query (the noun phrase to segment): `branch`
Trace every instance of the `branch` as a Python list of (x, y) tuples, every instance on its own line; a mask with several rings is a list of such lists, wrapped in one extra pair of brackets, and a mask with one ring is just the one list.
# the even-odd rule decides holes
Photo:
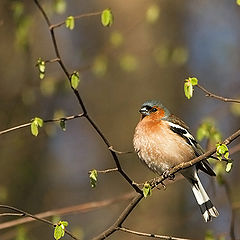
[[(43, 120), (44, 123), (56, 122), (65, 121), (74, 120), (72, 119), (83, 117), (83, 113), (76, 115), (74, 115), (66, 117), (59, 118), (47, 120)], [(6, 134), (6, 133), (17, 130), (23, 128), (30, 126), (32, 122), (27, 122), (29, 123), (22, 124), (5, 130), (0, 131), (0, 135)]]
[(131, 230), (123, 227), (119, 227), (118, 230), (129, 233), (140, 236), (155, 238), (161, 239), (164, 240), (189, 240), (191, 239), (181, 238), (169, 236), (166, 236), (155, 234), (140, 232)]
[(198, 84), (196, 86), (205, 93), (207, 94), (204, 96), (209, 97), (211, 97), (225, 102), (229, 102), (240, 103), (240, 100), (236, 99), (227, 98), (220, 96), (214, 94), (209, 91), (202, 86)]
[(111, 226), (106, 230), (97, 236), (92, 239), (93, 240), (99, 240), (104, 239), (111, 235), (112, 234), (119, 229), (117, 228), (120, 227), (125, 220), (128, 216), (133, 210), (140, 201), (142, 200), (143, 196), (142, 194), (136, 193), (136, 196), (134, 198), (124, 210), (112, 226)]
[[(102, 12), (103, 11), (100, 11), (92, 13), (87, 13), (76, 16), (73, 16), (74, 19), (80, 19), (84, 17), (96, 16), (101, 14)], [(56, 24), (53, 24), (50, 26), (49, 27), (50, 30), (56, 28), (57, 28), (65, 24), (65, 21), (63, 21)]]
[[(36, 220), (40, 222), (44, 223), (53, 227), (53, 228), (57, 226), (56, 225), (49, 221), (43, 218), (38, 217), (35, 215), (30, 214), (24, 211), (14, 207), (6, 205), (0, 205), (0, 208), (2, 208), (14, 211), (18, 213), (22, 214), (22, 216), (26, 216)], [(72, 233), (65, 229), (65, 233), (71, 237), (76, 240), (80, 240), (72, 234)]]
[[(117, 171), (119, 170), (116, 168), (111, 168), (113, 169), (99, 170), (95, 170), (99, 173), (103, 173), (103, 174)], [(89, 173), (91, 172), (90, 170)]]
[[(143, 195), (141, 191), (141, 194), (137, 194), (133, 200), (132, 200), (112, 226), (111, 226), (106, 230), (91, 240), (99, 240), (107, 238), (110, 235), (115, 232), (119, 228), (136, 206), (143, 198)], [(198, 162), (199, 162), (207, 158), (208, 158), (216, 152), (216, 148), (212, 148), (212, 149), (208, 151), (200, 156), (188, 162), (182, 163), (170, 169), (168, 175), (161, 175), (156, 181), (152, 182), (152, 188), (154, 188), (168, 178), (181, 170), (192, 166)], [(234, 133), (223, 141), (223, 143), (227, 145), (229, 144), (233, 141), (240, 136), (240, 129)]]
[(101, 138), (109, 150), (116, 165), (118, 169), (118, 171), (122, 176), (131, 186), (135, 191), (141, 193), (141, 191), (137, 186), (133, 184), (133, 182), (121, 167), (119, 160), (116, 153), (110, 150), (111, 149), (108, 148), (112, 146), (108, 140), (101, 131), (93, 120), (89, 115), (81, 97), (78, 90), (73, 88), (71, 84), (71, 75), (68, 71), (60, 55), (55, 35), (54, 28), (53, 28), (49, 19), (46, 13), (42, 7), (39, 3), (38, 0), (34, 0), (35, 3), (38, 8), (42, 14), (49, 28), (51, 38), (56, 56), (59, 60), (58, 63), (68, 79), (71, 88), (77, 99), (79, 104), (81, 107), (83, 112), (83, 116), (87, 119), (90, 124), (95, 130)]
[(120, 151), (114, 149), (113, 146), (110, 146), (108, 149), (113, 152), (119, 154), (129, 154), (135, 152), (133, 151), (128, 151), (124, 152)]
[[(132, 193), (128, 193), (123, 195), (116, 198), (108, 199), (101, 201), (90, 202), (82, 204), (72, 206), (53, 210), (41, 213), (35, 215), (35, 217), (42, 218), (46, 218), (54, 216), (62, 216), (68, 214), (74, 213), (74, 214), (83, 212), (87, 212), (114, 204), (120, 201), (129, 199), (133, 197), (135, 195)], [(24, 217), (26, 218), (22, 218), (15, 220), (9, 221), (2, 223), (0, 223), (0, 230), (9, 228), (17, 226), (23, 224), (35, 221), (36, 219), (29, 217)], [(20, 216), (25, 216), (27, 215), (21, 213), (17, 215)], [(11, 216), (15, 213), (10, 213), (12, 214)], [(2, 214), (0, 214), (1, 218)]]

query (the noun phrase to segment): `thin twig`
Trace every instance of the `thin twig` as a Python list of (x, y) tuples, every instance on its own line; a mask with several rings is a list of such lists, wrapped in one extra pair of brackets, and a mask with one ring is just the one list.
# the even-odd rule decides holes
[(113, 146), (109, 146), (111, 147), (107, 148), (113, 152), (117, 153), (118, 154), (129, 154), (134, 152), (132, 151), (128, 151), (124, 152), (120, 151), (114, 149)]
[(52, 63), (60, 61), (60, 59), (58, 58), (53, 58), (55, 59), (46, 60), (45, 63)]
[[(100, 11), (92, 13), (87, 13), (76, 16), (73, 16), (74, 19), (80, 19), (86, 17), (96, 16), (101, 14), (102, 12), (103, 11)], [(56, 28), (61, 27), (59, 26), (65, 25), (65, 21), (60, 22), (55, 24), (52, 24), (49, 28), (50, 30)]]
[[(33, 215), (17, 208), (11, 206), (5, 205), (0, 205), (0, 208), (2, 208), (14, 211), (18, 213), (24, 214), (24, 215), (39, 221), (43, 223), (47, 224), (53, 227), (53, 229), (56, 225), (49, 221), (45, 219), (37, 217), (36, 215)], [(73, 239), (78, 240), (80, 240), (72, 234), (72, 233), (65, 229), (66, 234), (73, 238)]]
[[(74, 115), (66, 117), (57, 118), (55, 119), (43, 120), (44, 123), (56, 122), (65, 121), (74, 120), (72, 119), (83, 117), (83, 113), (81, 113), (77, 115)], [(29, 123), (22, 124), (5, 130), (0, 131), (0, 135), (6, 134), (6, 133), (17, 130), (23, 128), (30, 126), (32, 122), (27, 122)]]
[[(99, 240), (107, 238), (110, 235), (116, 231), (119, 226), (120, 228), (122, 224), (133, 210), (136, 206), (143, 198), (143, 194), (141, 193), (142, 194), (137, 194), (135, 198), (132, 200), (119, 217), (109, 228), (94, 238), (92, 239), (95, 240)], [(169, 175), (167, 176), (165, 175), (160, 176), (158, 180), (154, 183), (153, 182), (152, 188), (154, 188), (168, 178), (168, 176), (173, 175), (181, 170), (192, 166), (198, 162), (199, 162), (207, 158), (208, 158), (216, 152), (216, 148), (212, 148), (212, 149), (208, 151), (204, 154), (188, 162), (182, 163), (176, 166), (169, 170)], [(223, 141), (223, 143), (227, 145), (231, 143), (233, 141), (240, 136), (240, 129), (234, 133)]]
[(97, 236), (92, 239), (93, 240), (98, 240), (105, 239), (116, 231), (117, 231), (118, 227), (120, 227), (125, 220), (128, 216), (133, 210), (141, 200), (143, 197), (143, 195), (138, 193), (136, 193), (136, 195), (124, 210), (115, 222), (106, 230)]
[(113, 172), (115, 172), (119, 170), (117, 168), (113, 168), (111, 169), (101, 170), (97, 170), (98, 173), (104, 173), (102, 174)]
[(240, 103), (240, 100), (237, 99), (227, 98), (220, 96), (217, 95), (212, 93), (206, 89), (202, 86), (198, 84), (196, 86), (204, 92), (207, 94), (205, 96), (214, 98), (225, 102), (229, 102)]
[(118, 227), (117, 230), (118, 230), (129, 233), (140, 236), (147, 237), (156, 238), (164, 240), (190, 240), (190, 239), (175, 237), (169, 236), (165, 236), (156, 234), (148, 233), (140, 232), (128, 229), (129, 228), (122, 227)]
[[(46, 218), (54, 216), (61, 216), (74, 213), (74, 214), (92, 211), (97, 209), (111, 205), (123, 200), (125, 200), (133, 198), (135, 194), (131, 192), (118, 197), (99, 201), (90, 202), (72, 206), (67, 207), (58, 209), (56, 209), (41, 213), (35, 215), (35, 217), (42, 218)], [(22, 218), (15, 220), (9, 221), (2, 223), (0, 223), (0, 230), (9, 228), (17, 226), (21, 224), (25, 224), (37, 220), (30, 217), (24, 217), (26, 218)], [(22, 216), (24, 216), (23, 213)]]
[(2, 213), (1, 212), (0, 217), (5, 216), (19, 216), (21, 217), (26, 216), (22, 213)]
[[(70, 84), (70, 86), (78, 101), (78, 102), (82, 109), (84, 117), (85, 117), (98, 134), (104, 142), (108, 149), (111, 145), (112, 146), (99, 128), (93, 120), (89, 115), (81, 97), (78, 90), (73, 88), (71, 84), (71, 76), (66, 67), (60, 55), (55, 35), (54, 30), (48, 17), (46, 13), (42, 7), (39, 3), (38, 0), (34, 0), (35, 3), (38, 8), (42, 14), (49, 28), (50, 33), (56, 57), (60, 59), (58, 62), (63, 71), (67, 77)], [(116, 165), (118, 169), (118, 171), (123, 177), (132, 187), (137, 192), (141, 193), (141, 191), (137, 186), (132, 184), (133, 181), (132, 181), (122, 168), (120, 164), (119, 160), (115, 152), (109, 150)]]

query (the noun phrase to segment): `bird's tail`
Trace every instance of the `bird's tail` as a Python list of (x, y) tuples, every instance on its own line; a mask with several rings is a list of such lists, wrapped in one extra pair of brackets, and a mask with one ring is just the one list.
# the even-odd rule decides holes
[(201, 183), (199, 178), (197, 174), (197, 172), (195, 172), (194, 177), (195, 178), (191, 180), (192, 188), (194, 195), (199, 206), (205, 222), (211, 221), (212, 219), (212, 217), (217, 217), (219, 214), (217, 210), (213, 205)]

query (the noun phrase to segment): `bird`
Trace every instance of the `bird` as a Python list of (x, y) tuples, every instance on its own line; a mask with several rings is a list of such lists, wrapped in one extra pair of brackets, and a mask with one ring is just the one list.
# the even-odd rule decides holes
[[(159, 101), (152, 100), (144, 102), (139, 111), (141, 113), (141, 117), (135, 129), (133, 140), (133, 146), (139, 157), (147, 166), (151, 170), (159, 175), (169, 172), (170, 169), (181, 163), (187, 162), (203, 154), (204, 150), (189, 131), (189, 127), (181, 119), (170, 113), (170, 111)], [(182, 170), (180, 172), (190, 184), (194, 195), (199, 206), (205, 222), (211, 221), (213, 217), (217, 217), (219, 214), (217, 210), (212, 203), (201, 182), (198, 175), (198, 170), (201, 170), (205, 173), (211, 176), (216, 176), (215, 172), (212, 169), (207, 159), (205, 159), (190, 167)]]

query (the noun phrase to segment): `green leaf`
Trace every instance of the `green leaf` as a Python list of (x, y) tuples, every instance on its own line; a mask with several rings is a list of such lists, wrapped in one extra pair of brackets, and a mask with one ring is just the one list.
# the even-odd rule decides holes
[(198, 84), (198, 79), (194, 77), (191, 78), (191, 76), (189, 79), (192, 85), (194, 86)]
[(67, 19), (65, 21), (65, 23), (66, 27), (70, 29), (71, 30), (73, 30), (75, 25), (75, 21), (73, 16), (71, 16), (67, 17)]
[(189, 82), (185, 82), (184, 85), (184, 90), (185, 96), (189, 99), (192, 97), (193, 93), (193, 87), (191, 83)]
[(229, 162), (226, 164), (226, 168), (225, 169), (228, 174), (231, 170), (233, 166), (233, 161), (231, 159), (227, 161)]
[(31, 132), (34, 136), (38, 136), (38, 132), (39, 133), (38, 127), (42, 127), (43, 125), (43, 120), (41, 118), (37, 117), (36, 117), (32, 120), (31, 127)]
[(198, 84), (198, 79), (194, 77), (190, 77), (187, 79), (185, 79), (184, 88), (185, 95), (189, 100), (193, 95), (193, 89), (194, 91), (193, 86), (194, 86)]
[(68, 222), (66, 221), (61, 221), (61, 224), (65, 227), (69, 226), (68, 225)]
[(34, 121), (36, 122), (39, 127), (42, 127), (43, 125), (43, 120), (40, 118), (39, 117), (35, 117)]
[(54, 238), (57, 240), (61, 239), (60, 238), (64, 236), (65, 232), (65, 227), (68, 226), (68, 222), (64, 221), (59, 221), (57, 225), (55, 227), (54, 234)]
[(142, 190), (143, 192), (144, 197), (147, 198), (149, 196), (151, 196), (152, 192), (152, 190), (150, 184), (146, 182), (144, 185)]
[(75, 70), (71, 76), (71, 84), (74, 89), (76, 89), (78, 87), (80, 80), (79, 75), (80, 74), (76, 71)]
[(38, 132), (39, 134), (38, 129), (38, 124), (37, 126), (36, 122), (33, 121), (31, 124), (31, 131), (32, 135), (37, 136), (38, 136)]
[(91, 171), (89, 176), (90, 178), (91, 187), (94, 188), (96, 187), (97, 181), (97, 175), (98, 177), (97, 169), (96, 171), (95, 169)]
[(216, 149), (217, 147), (216, 153), (219, 160), (221, 161), (223, 157), (226, 159), (228, 159), (229, 155), (229, 151), (227, 146), (224, 144), (216, 144)]
[(46, 62), (40, 58), (39, 58), (36, 65), (38, 67), (39, 75), (40, 79), (43, 79), (45, 75), (46, 66)]
[(66, 121), (64, 120), (60, 120), (60, 126), (63, 131), (66, 131)]
[(113, 23), (113, 16), (111, 11), (112, 10), (108, 8), (108, 9), (103, 10), (101, 14), (101, 22), (104, 27), (110, 27)]
[(240, 0), (236, 0), (236, 4), (240, 6)]

